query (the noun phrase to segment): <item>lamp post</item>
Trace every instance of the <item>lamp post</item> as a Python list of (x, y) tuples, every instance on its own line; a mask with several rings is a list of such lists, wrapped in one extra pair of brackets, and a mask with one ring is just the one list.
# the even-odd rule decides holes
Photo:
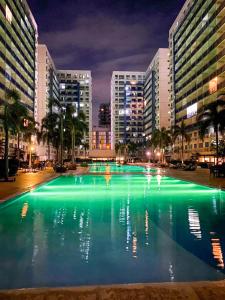
[(63, 164), (63, 157), (64, 141), (64, 121), (65, 115), (64, 116), (65, 108), (65, 107), (61, 107), (60, 125), (60, 142), (61, 146), (60, 151), (61, 149), (60, 154), (60, 165), (62, 168)]
[(29, 155), (29, 168), (31, 171), (32, 165), (32, 153), (34, 150), (34, 146), (33, 146), (35, 139), (33, 135), (31, 135), (30, 140)]
[(148, 163), (150, 163), (150, 159), (151, 153), (152, 152), (148, 151), (147, 150), (146, 155), (148, 159)]
[(160, 162), (160, 160), (161, 153), (160, 152), (156, 152), (158, 153), (156, 154)]
[(32, 145), (33, 144), (30, 144), (30, 148), (29, 159), (29, 167), (30, 171), (32, 167), (32, 152), (34, 149)]

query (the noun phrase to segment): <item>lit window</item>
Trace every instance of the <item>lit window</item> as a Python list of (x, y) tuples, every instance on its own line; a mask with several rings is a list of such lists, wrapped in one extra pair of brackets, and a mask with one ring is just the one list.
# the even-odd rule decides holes
[(60, 89), (65, 90), (65, 84), (63, 83), (60, 84)]
[(188, 107), (187, 108), (187, 118), (190, 118), (196, 115), (197, 115), (197, 103), (196, 103)]
[(11, 25), (12, 19), (12, 13), (8, 6), (6, 4), (6, 18), (9, 22)]
[(209, 90), (210, 94), (212, 94), (216, 92), (218, 88), (218, 77), (216, 77), (210, 81), (209, 84)]

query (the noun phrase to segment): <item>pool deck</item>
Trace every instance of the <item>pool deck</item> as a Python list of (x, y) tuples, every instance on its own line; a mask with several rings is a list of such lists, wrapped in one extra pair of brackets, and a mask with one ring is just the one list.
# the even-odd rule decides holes
[[(14, 182), (6, 182), (0, 181), (0, 203), (5, 201), (18, 195), (28, 191), (43, 183), (47, 182), (61, 175), (62, 174), (56, 173), (54, 172), (52, 168), (48, 168), (44, 170), (37, 172), (28, 172), (24, 173), (20, 171), (19, 171), (16, 177), (16, 181)], [(78, 175), (85, 174), (88, 172), (88, 168), (86, 168), (78, 167), (77, 170), (73, 171), (69, 171), (65, 174), (68, 175)]]
[(16, 177), (16, 181), (14, 182), (5, 182), (1, 181), (0, 184), (0, 203), (5, 201), (19, 194), (23, 193), (40, 184), (50, 180), (53, 179), (58, 176), (53, 170), (52, 168), (48, 168), (45, 170), (34, 173), (32, 172), (28, 172), (24, 173), (20, 171), (17, 175)]
[(161, 174), (165, 174), (167, 176), (174, 177), (182, 180), (191, 181), (198, 184), (221, 189), (225, 189), (225, 178), (215, 178), (212, 176), (210, 176), (210, 173), (208, 169), (198, 169), (195, 171), (188, 171), (172, 169), (162, 169), (163, 173)]
[(33, 299), (38, 300), (110, 300), (108, 299), (117, 300), (191, 300), (225, 300), (225, 281), (219, 281), (217, 282), (206, 282), (184, 283), (141, 284), (127, 285), (97, 286), (90, 287), (72, 288), (35, 289), (29, 289), (6, 291), (0, 291), (0, 300), (29, 300)]
[[(159, 173), (162, 175), (168, 176), (187, 181), (195, 182), (194, 183), (220, 189), (225, 189), (225, 178), (216, 178), (212, 176), (210, 176), (210, 172), (209, 169), (198, 169), (194, 171), (185, 171), (180, 169), (164, 168), (159, 168), (159, 170), (158, 175)], [(150, 164), (144, 163), (139, 163), (134, 165), (144, 166), (142, 167), (146, 167)]]

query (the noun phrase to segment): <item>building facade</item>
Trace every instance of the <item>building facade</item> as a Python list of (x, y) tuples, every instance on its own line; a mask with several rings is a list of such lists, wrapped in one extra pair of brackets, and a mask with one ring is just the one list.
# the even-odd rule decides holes
[(144, 98), (145, 104), (144, 121), (146, 140), (150, 140), (151, 136), (155, 129), (161, 129), (162, 127), (169, 128), (170, 126), (170, 114), (169, 91), (169, 50), (160, 48), (157, 52), (155, 56), (149, 66), (146, 72), (146, 77), (144, 87)]
[(92, 132), (92, 150), (111, 150), (111, 135), (110, 128), (104, 127), (100, 127), (94, 126)]
[[(32, 117), (34, 115), (35, 107), (36, 80), (37, 46), (37, 25), (26, 1), (12, 0), (2, 0), (0, 3), (0, 107), (5, 99), (5, 93), (10, 89), (14, 89), (18, 91), (21, 97), (21, 101), (28, 109)], [(16, 138), (14, 139), (11, 135), (10, 146), (10, 151), (16, 147)], [(24, 143), (21, 143), (21, 146), (25, 152), (28, 146)], [(1, 128), (1, 136), (3, 140), (3, 131)]]
[(178, 126), (183, 120), (188, 127), (191, 139), (191, 143), (185, 146), (187, 156), (199, 154), (202, 160), (210, 161), (212, 153), (210, 146), (214, 138), (213, 132), (209, 133), (203, 142), (199, 137), (199, 126), (196, 117), (204, 105), (214, 102), (219, 94), (225, 93), (225, 2), (220, 0), (210, 0), (206, 1), (200, 0), (187, 0), (170, 30), (169, 36), (170, 58), (170, 81), (171, 125), (177, 124)]
[(98, 116), (99, 120), (99, 126), (102, 127), (110, 127), (111, 121), (111, 120), (110, 103), (102, 103), (104, 104), (100, 104), (99, 108), (99, 112)]
[(111, 82), (111, 127), (112, 149), (115, 149), (115, 145), (118, 143), (127, 143), (132, 142), (136, 143), (143, 142), (144, 138), (144, 117), (143, 119), (144, 111), (144, 90), (145, 72), (127, 72), (117, 71), (113, 72)]
[(91, 71), (81, 70), (57, 70), (60, 87), (60, 99), (61, 103), (65, 104), (71, 104), (75, 107), (76, 111), (83, 111), (86, 117), (86, 121), (89, 128), (89, 132), (85, 138), (91, 148), (91, 144), (92, 118), (92, 80)]
[[(38, 60), (37, 69), (37, 77), (38, 75), (37, 84), (37, 92), (35, 112), (35, 119), (38, 123), (41, 128), (42, 121), (49, 111), (49, 100), (54, 99), (59, 100), (59, 85), (56, 68), (51, 56), (46, 45), (42, 45), (38, 45), (38, 49), (37, 62)], [(36, 152), (40, 160), (53, 159), (55, 158), (55, 149), (48, 149), (48, 147), (40, 144), (37, 148)]]

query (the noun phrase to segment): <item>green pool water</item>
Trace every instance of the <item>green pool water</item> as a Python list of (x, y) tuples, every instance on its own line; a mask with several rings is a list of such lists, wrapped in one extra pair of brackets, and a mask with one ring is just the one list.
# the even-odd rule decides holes
[(89, 166), (90, 168), (90, 172), (93, 173), (106, 173), (104, 172), (111, 173), (146, 173), (144, 172), (150, 173), (154, 173), (158, 170), (154, 168), (146, 168), (141, 166), (127, 165), (122, 165), (114, 163), (94, 163)]
[(124, 283), (191, 281), (224, 279), (225, 231), (225, 193), (221, 191), (167, 177), (144, 175), (109, 175), (101, 176), (64, 176), (50, 182), (26, 194), (0, 205), (0, 289), (36, 287), (45, 287)]

